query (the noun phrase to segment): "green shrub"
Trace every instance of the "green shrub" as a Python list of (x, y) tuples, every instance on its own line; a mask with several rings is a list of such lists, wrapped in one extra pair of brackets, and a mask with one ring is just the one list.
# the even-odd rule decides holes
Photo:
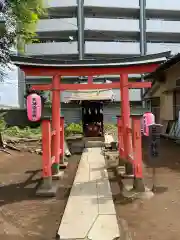
[(78, 134), (83, 134), (83, 130), (82, 123), (76, 124), (77, 123), (72, 123), (68, 125), (65, 129), (65, 136), (73, 135)]
[(6, 123), (2, 117), (0, 120), (0, 133), (1, 131), (4, 135), (13, 137), (24, 138), (32, 138), (41, 137), (41, 129), (40, 127), (34, 128), (26, 127), (22, 129), (21, 129), (18, 127), (17, 126), (9, 127), (6, 126)]
[(117, 129), (117, 125), (115, 124), (104, 124), (104, 130), (105, 132), (116, 131)]

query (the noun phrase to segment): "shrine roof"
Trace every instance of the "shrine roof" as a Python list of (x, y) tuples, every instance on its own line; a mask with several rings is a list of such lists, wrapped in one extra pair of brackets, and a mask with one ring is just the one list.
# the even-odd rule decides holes
[(174, 55), (166, 60), (167, 61), (162, 62), (158, 68), (154, 71), (148, 74), (143, 78), (147, 80), (152, 80), (153, 84), (156, 81), (160, 81), (161, 79), (161, 77), (160, 77), (162, 73), (171, 67), (179, 62), (180, 62), (180, 53), (179, 53), (175, 55)]
[[(179, 53), (175, 55), (174, 55), (161, 64), (160, 65), (156, 70), (146, 75), (145, 75), (144, 79), (147, 81), (151, 81), (152, 83), (152, 87), (158, 87), (154, 85), (160, 84), (159, 85), (165, 81), (166, 81), (165, 75), (166, 73), (166, 71), (180, 62), (180, 53)], [(143, 97), (144, 98), (148, 98), (148, 95), (151, 91), (151, 89), (147, 89), (144, 94)]]
[(106, 67), (110, 68), (134, 66), (143, 65), (143, 64), (160, 63), (165, 62), (171, 55), (171, 51), (166, 51), (168, 52), (165, 52), (154, 54), (143, 56), (131, 57), (127, 58), (111, 59), (110, 58), (105, 60), (62, 60), (54, 59), (40, 58), (23, 56), (13, 55), (12, 54), (11, 59), (12, 63), (19, 67), (22, 66), (27, 66), (36, 68), (40, 67), (57, 68), (93, 68), (106, 68)]

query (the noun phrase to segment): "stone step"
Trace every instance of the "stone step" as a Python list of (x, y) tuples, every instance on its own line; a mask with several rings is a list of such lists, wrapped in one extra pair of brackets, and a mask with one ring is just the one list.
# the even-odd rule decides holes
[(104, 142), (104, 137), (84, 137), (83, 140), (86, 141), (100, 141)]
[(101, 147), (104, 147), (104, 142), (100, 141), (85, 141), (85, 145), (84, 143), (86, 149), (87, 148), (94, 148), (99, 147), (97, 148)]

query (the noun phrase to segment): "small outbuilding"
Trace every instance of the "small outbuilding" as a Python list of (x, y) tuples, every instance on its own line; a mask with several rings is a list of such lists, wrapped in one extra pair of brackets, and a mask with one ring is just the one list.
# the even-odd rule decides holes
[(150, 106), (153, 113), (155, 114), (156, 122), (163, 125), (163, 134), (172, 138), (176, 139), (180, 139), (180, 53), (175, 55), (162, 64), (153, 72), (145, 76), (146, 81), (152, 81), (152, 88), (147, 90), (144, 95), (144, 98), (148, 106)]

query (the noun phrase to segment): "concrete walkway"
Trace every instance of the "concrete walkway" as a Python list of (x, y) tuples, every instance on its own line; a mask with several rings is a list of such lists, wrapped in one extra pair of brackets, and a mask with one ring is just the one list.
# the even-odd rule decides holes
[(59, 229), (58, 234), (62, 240), (69, 239), (69, 240), (76, 239), (105, 240), (112, 240), (120, 236), (114, 205), (106, 168), (105, 167), (105, 161), (104, 157), (101, 153), (101, 148), (86, 148), (83, 153), (73, 185), (71, 191), (65, 211)]

